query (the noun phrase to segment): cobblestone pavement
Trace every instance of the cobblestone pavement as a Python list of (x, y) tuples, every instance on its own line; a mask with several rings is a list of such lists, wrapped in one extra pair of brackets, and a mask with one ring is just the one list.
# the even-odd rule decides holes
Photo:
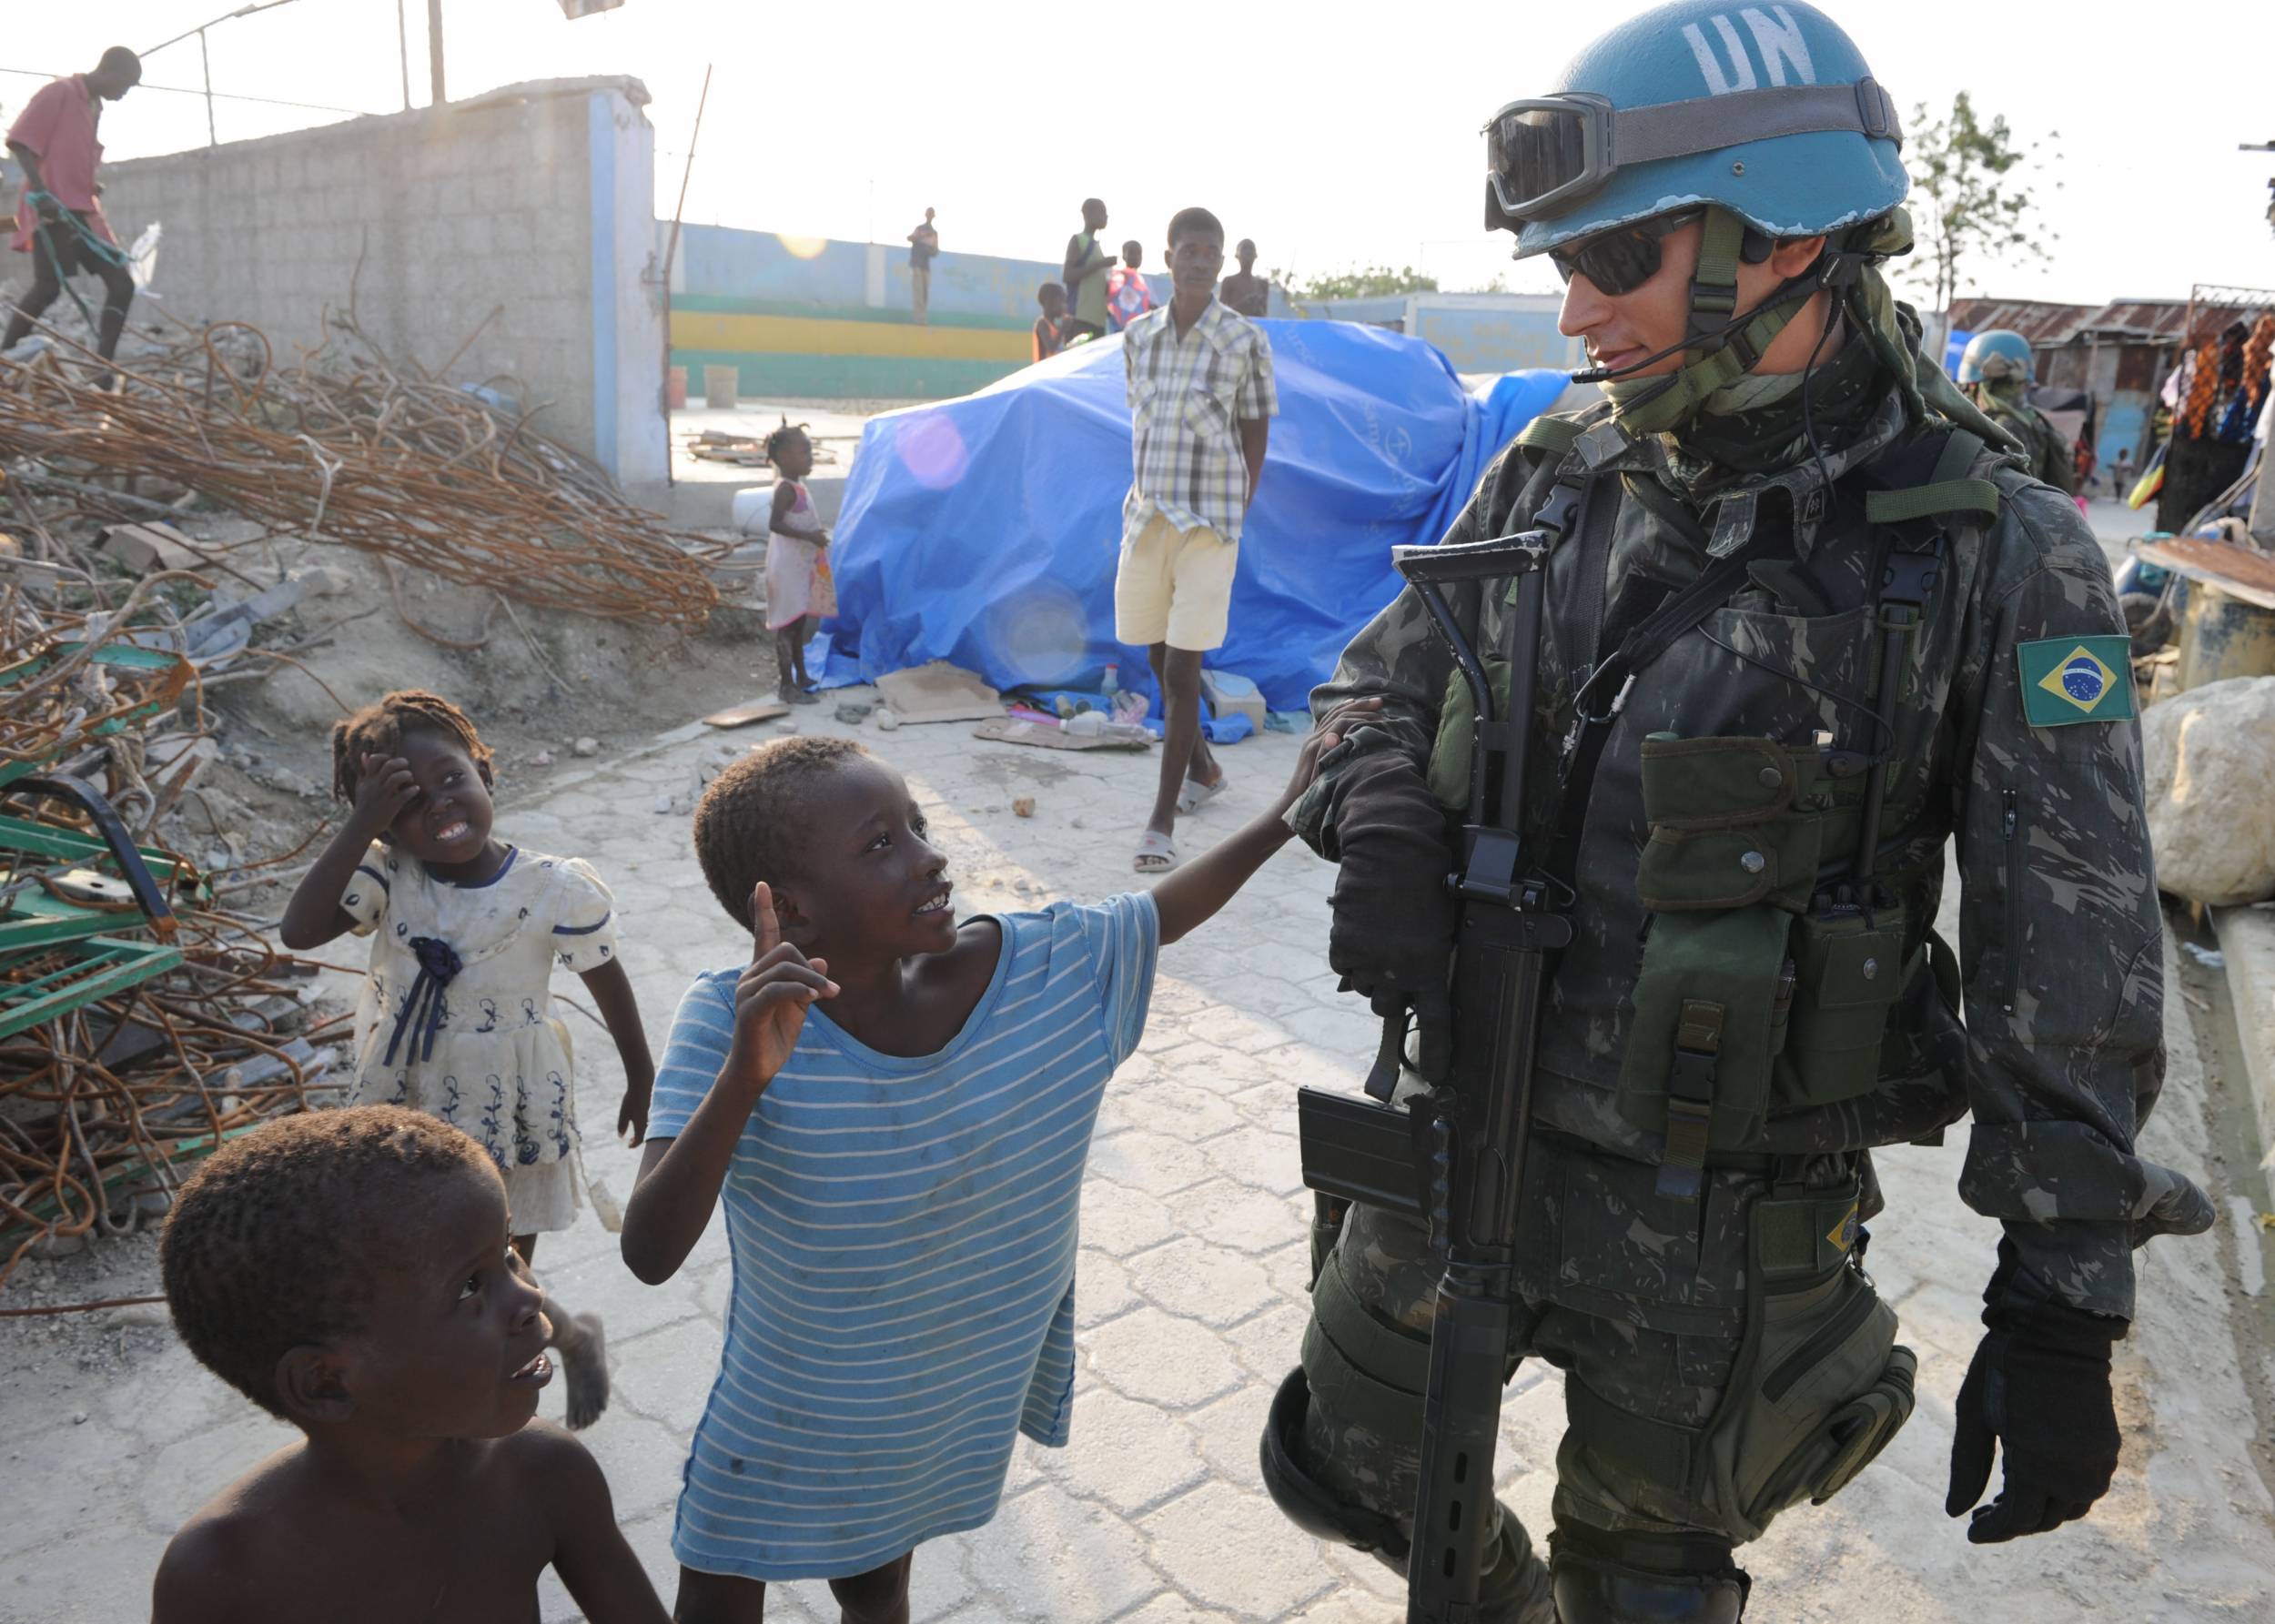
[[(1304, 1316), (1309, 1203), (1299, 1185), (1292, 1093), (1299, 1083), (1356, 1087), (1376, 1031), (1323, 963), (1330, 870), (1291, 846), (1211, 926), (1164, 952), (1147, 1041), (1111, 1087), (1090, 1163), (1078, 1289), (1080, 1367), (1070, 1448), (1020, 1448), (996, 1521), (918, 1551), (913, 1615), (920, 1621), (1185, 1624), (1202, 1619), (1386, 1624), (1402, 1615), (1398, 1586), (1370, 1560), (1292, 1533), (1258, 1486), (1257, 1435), (1272, 1387), (1293, 1362)], [(1996, 1236), (1953, 1194), (1964, 1132), (1941, 1149), (1898, 1148), (1879, 1163), (1892, 1209), (1876, 1233), (1871, 1263), (1922, 1359), (1920, 1411), (1884, 1460), (1826, 1509), (1792, 1513), (1744, 1557), (1756, 1577), (1754, 1616), (1777, 1620), (2261, 1619), (2275, 1584), (2275, 1508), (2251, 1458), (2252, 1415), (2231, 1320), (2234, 1236), (2159, 1243), (2143, 1256), (2140, 1326), (2118, 1367), (2129, 1442), (2118, 1483), (2089, 1525), (2008, 1547), (1976, 1551), (1940, 1510), (1951, 1413)], [(198, 1368), (149, 1317), (118, 1334), (126, 1374), (0, 1373), (0, 1540), (7, 1550), (0, 1618), (47, 1623), (142, 1617), (148, 1578), (167, 1535), (201, 1499), (289, 1436)], [(953, 862), (965, 910), (1009, 910), (1125, 889), (1154, 760), (978, 744), (959, 724), (859, 731), (912, 779)], [(682, 730), (641, 753), (523, 793), (503, 785), (500, 831), (528, 846), (589, 857), (616, 889), (627, 964), (659, 1051), (679, 995), (693, 975), (748, 951), (708, 893), (688, 848), (685, 811), (704, 764), (750, 738)], [(620, 1517), (668, 1600), (674, 1574), (668, 1539), (683, 1455), (715, 1369), (730, 1267), (717, 1223), (679, 1276), (659, 1289), (639, 1286), (590, 1210), (573, 1231), (544, 1238), (540, 1268), (561, 1301), (606, 1316), (616, 1399), (586, 1437), (611, 1477)], [(1528, 1365), (1511, 1387), (1501, 1474), (1506, 1498), (1544, 1532), (1562, 1400), (1556, 1374)], [(589, 1168), (623, 1199), (635, 1160), (611, 1137), (621, 1077), (606, 1036), (574, 1015)], [(1234, 792), (1178, 831), (1188, 855), (1262, 805), (1293, 763), (1293, 741), (1270, 734), (1226, 751)], [(2172, 1076), (2149, 1151), (2205, 1177), (2204, 1081), (2178, 998)], [(834, 1617), (822, 1587), (778, 1589), (769, 1616), (804, 1624)], [(577, 1616), (549, 1579), (544, 1619)]]

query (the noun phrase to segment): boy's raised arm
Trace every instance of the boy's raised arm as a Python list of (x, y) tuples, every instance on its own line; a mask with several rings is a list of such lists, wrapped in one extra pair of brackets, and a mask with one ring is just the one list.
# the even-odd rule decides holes
[[(624, 1218), (620, 1250), (630, 1270), (646, 1284), (660, 1285), (680, 1267), (707, 1226), (744, 1125), (763, 1093), (794, 1050), (809, 1004), (838, 990), (826, 976), (826, 960), (808, 961), (798, 948), (782, 939), (766, 883), (760, 881), (753, 894), (753, 955), (737, 983), (732, 1036), (703, 1098), (675, 1137), (649, 1139)], [(683, 1022), (666, 1054), (667, 1074), (683, 1036)]]
[(1161, 879), (1152, 889), (1164, 945), (1180, 939), (1218, 913), (1272, 854), (1292, 836), (1283, 816), (1316, 776), (1320, 756), (1340, 741), (1343, 728), (1362, 720), (1381, 703), (1371, 698), (1347, 702), (1324, 717), (1304, 742), (1294, 775), (1275, 805), (1224, 841)]

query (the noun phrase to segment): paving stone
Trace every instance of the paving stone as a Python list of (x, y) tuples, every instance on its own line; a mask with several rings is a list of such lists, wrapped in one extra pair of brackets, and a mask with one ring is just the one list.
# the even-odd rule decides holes
[(1246, 1054), (1270, 1047), (1285, 1042), (1290, 1034), (1280, 1025), (1222, 1004), (1190, 1019), (1187, 1024), (1188, 1033), (1196, 1040), (1216, 1044)]
[(997, 1618), (1046, 1620), (1049, 1624), (1109, 1619), (1160, 1591), (1163, 1578), (1146, 1559), (1145, 1542), (1129, 1524), (1102, 1508), (1078, 1500), (1047, 1481), (1002, 1506), (985, 1539), (974, 1542), (968, 1564), (976, 1589), (998, 1606)]
[(597, 1313), (602, 1319), (606, 1339), (611, 1345), (629, 1342), (662, 1327), (696, 1316), (701, 1312), (695, 1285), (683, 1271), (658, 1286), (648, 1286), (631, 1274), (616, 1247), (609, 1247), (579, 1263), (541, 1269), (539, 1277), (550, 1295), (572, 1314)]
[(1276, 1295), (1266, 1271), (1243, 1255), (1188, 1236), (1128, 1258), (1126, 1268), (1136, 1290), (1158, 1306), (1219, 1329), (1243, 1320), (1274, 1301)]
[(1269, 1379), (1249, 1377), (1223, 1397), (1180, 1416), (1216, 1479), (1246, 1488), (1260, 1488), (1259, 1444), (1269, 1408), (1279, 1381), (1297, 1361), (1291, 1352), (1285, 1367)]
[(1100, 1501), (1127, 1518), (1197, 1485), (1208, 1473), (1188, 1432), (1178, 1419), (1152, 1406), (1134, 1402), (1104, 1387), (1082, 1395), (1073, 1406), (1068, 1448), (1036, 1450), (1037, 1461), (1045, 1474), (1067, 1491), (1084, 1498)]
[(1245, 1492), (1225, 1482), (1211, 1482), (1146, 1516), (1140, 1522), (1154, 1563), (1185, 1596), (1199, 1603), (1246, 1617), (1278, 1618), (1331, 1589), (1336, 1578), (1323, 1561), (1318, 1542), (1294, 1531), (1274, 1505), (1261, 1492)]
[(1308, 1235), (1310, 1219), (1309, 1197), (1294, 1198), (1255, 1187), (1233, 1178), (1219, 1177), (1179, 1193), (1176, 1201), (1178, 1218), (1189, 1233), (1203, 1236), (1215, 1245), (1247, 1253), (1276, 1250), (1294, 1236)]
[(1184, 1598), (1173, 1593), (1166, 1593), (1157, 1597), (1133, 1612), (1123, 1615), (1115, 1624), (1215, 1624), (1220, 1620), (1237, 1620), (1237, 1615), (1197, 1608)]
[(700, 1419), (718, 1371), (722, 1349), (720, 1331), (699, 1316), (611, 1347), (615, 1402), (623, 1403), (638, 1414), (661, 1422), (678, 1437), (688, 1437)]
[(1163, 1242), (1182, 1232), (1167, 1205), (1143, 1193), (1097, 1176), (1087, 1181), (1081, 1198), (1079, 1219), (1083, 1244), (1118, 1257)]
[(1123, 1125), (1152, 1127), (1190, 1145), (1245, 1126), (1244, 1118), (1226, 1097), (1213, 1066), (1205, 1065), (1175, 1074), (1175, 1080), (1158, 1079), (1139, 1087), (1126, 1087), (1118, 1078), (1111, 1087), (1103, 1116)]
[(1267, 1309), (1225, 1332), (1225, 1341), (1251, 1376), (1275, 1385), (1299, 1360), (1302, 1335), (1309, 1318), (1309, 1297), (1299, 1296), (1291, 1300), (1282, 1297)]
[(1130, 1130), (1096, 1145), (1088, 1166), (1091, 1175), (1158, 1197), (1168, 1196), (1208, 1176), (1209, 1166), (1194, 1155), (1192, 1146), (1165, 1133)]
[(1076, 1325), (1080, 1329), (1087, 1329), (1128, 1311), (1141, 1301), (1122, 1265), (1110, 1256), (1094, 1247), (1085, 1247), (1079, 1257), (1076, 1287)]
[(1303, 1189), (1299, 1146), (1294, 1132), (1291, 1107), (1289, 1133), (1255, 1132), (1208, 1142), (1201, 1148), (1214, 1170), (1233, 1181), (1284, 1195), (1292, 1195)]
[(1242, 1380), (1242, 1371), (1213, 1332), (1193, 1321), (1174, 1317), (1148, 1305), (1083, 1335), (1080, 1339), (1095, 1374), (1124, 1397), (1173, 1410), (1190, 1409), (1229, 1390)]
[[(577, 1436), (604, 1466), (619, 1521), (634, 1520), (672, 1511), (681, 1491), (688, 1453), (688, 1442), (662, 1422), (635, 1414), (627, 1405), (612, 1404), (598, 1421)], [(560, 1421), (557, 1412), (548, 1418)]]

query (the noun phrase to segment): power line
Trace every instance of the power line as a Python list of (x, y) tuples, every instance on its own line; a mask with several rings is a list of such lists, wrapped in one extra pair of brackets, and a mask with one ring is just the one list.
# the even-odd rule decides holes
[[(211, 93), (216, 98), (361, 116), (384, 116), (367, 109), (338, 106), (217, 91)], [(202, 97), (207, 94), (201, 88), (184, 87), (153, 85), (146, 82), (136, 85), (135, 89), (187, 95)], [(68, 76), (8, 67), (0, 67), (0, 73), (52, 80)]]

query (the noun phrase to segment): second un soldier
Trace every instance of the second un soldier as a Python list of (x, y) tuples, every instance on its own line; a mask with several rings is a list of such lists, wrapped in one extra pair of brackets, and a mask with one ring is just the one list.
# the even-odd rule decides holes
[(1957, 378), (1972, 399), (1998, 426), (2022, 447), (2032, 475), (2068, 495), (2075, 495), (2077, 483), (2075, 449), (2052, 422), (2029, 403), (2027, 394), (2034, 366), (2030, 345), (2020, 334), (2008, 329), (1989, 329), (1975, 335), (1963, 351)]
[[(2134, 1247), (2210, 1223), (2204, 1194), (2135, 1150), (2161, 1081), (2161, 946), (2126, 640), (2104, 558), (2071, 502), (2019, 468), (2013, 444), (1918, 353), (1918, 325), (1878, 268), (1912, 245), (1894, 102), (1841, 29), (1805, 4), (1743, 9), (1686, 0), (1626, 22), (1582, 52), (1552, 95), (1508, 104), (1488, 124), (1489, 220), (1565, 278), (1562, 331), (1582, 338), (1606, 399), (1574, 417), (1540, 419), (1492, 465), (1447, 542), (1551, 532), (1525, 837), (1572, 919), (1541, 1018), (1509, 1355), (1561, 1367), (1568, 1407), (1546, 1562), (1505, 1508), (1485, 1558), (1480, 1620), (1736, 1619), (1750, 1585), (1733, 1555), (1783, 1509), (1847, 1483), (1911, 1413), (1915, 1361), (1859, 1265), (1879, 1205), (1872, 1148), (1931, 1138), (1971, 1111), (1961, 1195), (2005, 1228), (1983, 1296), (1985, 1334), (1961, 1388), (1946, 1507), (1978, 1543), (2040, 1532), (2084, 1514), (2109, 1486), (2120, 1449), (2109, 1358), (2134, 1312)], [(1450, 828), (1469, 778), (1468, 691), (1411, 587), (1357, 637), (1314, 706), (1379, 696), (1383, 717), (1336, 751), (1290, 821), (1339, 869), (1330, 963), (1383, 1014), (1411, 1008), (1419, 1037), (1401, 1099), (1427, 1088), (1464, 1038), (1448, 1004)], [(1420, 1224), (1358, 1204), (1331, 1229), (1298, 1368), (1279, 1390), (1262, 1448), (1267, 1488), (1298, 1523), (1405, 1564), (1441, 1259)], [(1504, 592), (1446, 589), (1479, 650), (1501, 648)], [(1961, 889), (1956, 953), (1932, 930), (1954, 842)]]

